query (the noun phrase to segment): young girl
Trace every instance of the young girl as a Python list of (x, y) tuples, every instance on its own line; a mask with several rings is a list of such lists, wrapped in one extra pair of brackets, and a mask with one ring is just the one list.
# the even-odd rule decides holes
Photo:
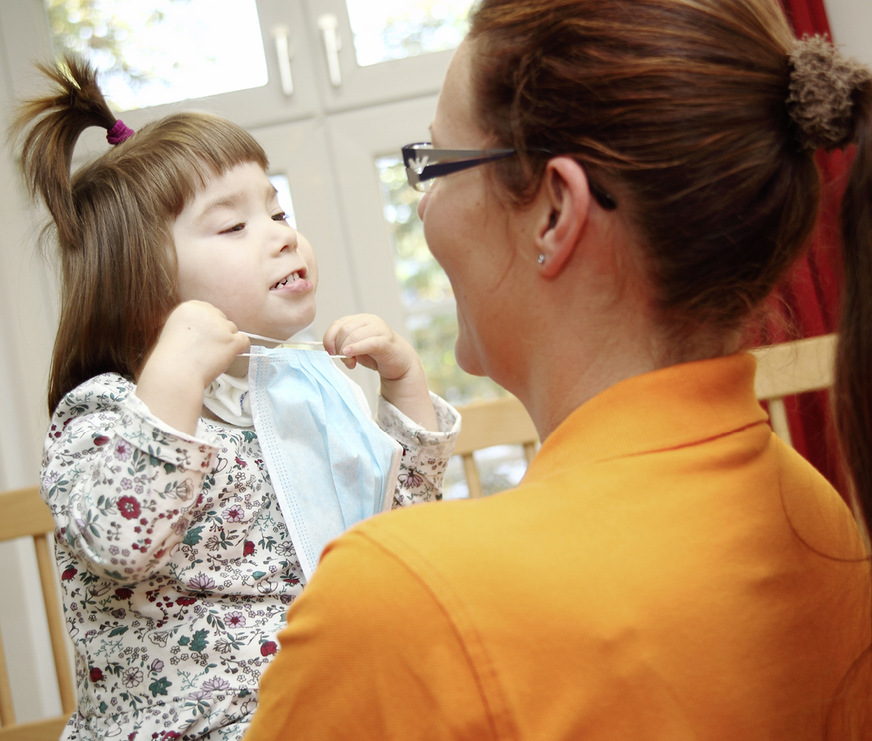
[[(20, 164), (29, 185), (45, 202), (56, 226), (62, 269), (62, 304), (47, 401), (53, 414), (45, 448), (41, 490), (56, 519), (57, 554), (68, 628), (75, 646), (78, 704), (63, 739), (239, 739), (256, 705), (258, 679), (278, 647), (274, 639), (290, 602), (302, 591), (302, 573), (245, 400), (247, 333), (285, 339), (312, 323), (318, 270), (310, 244), (286, 222), (266, 173), (267, 155), (248, 133), (222, 118), (194, 113), (173, 114), (134, 133), (110, 113), (89, 66), (68, 58), (57, 69), (41, 68), (57, 86), (56, 93), (21, 105), (12, 132), (23, 137)], [(324, 335), (325, 348), (378, 371), (382, 379), (378, 424), (404, 447), (395, 487), (394, 507), (437, 498), (458, 425), (456, 412), (428, 391), (421, 364), (411, 347), (376, 317), (361, 315), (335, 321)], [(105, 128), (112, 148), (71, 176), (70, 165), (77, 137), (91, 125)]]

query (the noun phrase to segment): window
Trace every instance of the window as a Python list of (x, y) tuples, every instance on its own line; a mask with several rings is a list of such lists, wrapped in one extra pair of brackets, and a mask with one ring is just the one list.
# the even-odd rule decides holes
[(346, 0), (354, 42), (357, 64), (365, 66), (422, 54), (453, 49), (459, 44), (467, 29), (466, 17), (472, 0)]
[[(264, 48), (255, 0), (153, 0), (149, 2), (121, 3), (103, 0), (73, 2), (69, 0), (44, 0), (56, 52), (69, 51), (90, 60), (100, 72), (101, 84), (113, 109), (124, 111), (264, 86), (268, 81)], [(196, 43), (190, 43), (195, 33)]]

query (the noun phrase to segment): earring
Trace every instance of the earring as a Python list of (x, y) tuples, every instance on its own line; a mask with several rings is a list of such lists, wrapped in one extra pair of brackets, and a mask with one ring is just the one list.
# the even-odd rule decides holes
[(539, 265), (543, 265), (545, 263), (546, 259), (546, 258), (545, 254), (539, 254), (537, 260), (537, 261)]

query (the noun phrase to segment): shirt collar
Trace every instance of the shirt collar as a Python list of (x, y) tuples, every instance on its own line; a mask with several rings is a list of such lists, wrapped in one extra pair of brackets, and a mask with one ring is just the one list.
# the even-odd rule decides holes
[(755, 358), (747, 352), (723, 357), (674, 365), (624, 380), (605, 390), (571, 413), (548, 437), (530, 467), (525, 482), (543, 476), (561, 467), (687, 446), (732, 433), (740, 429), (765, 422), (769, 418), (754, 394)]

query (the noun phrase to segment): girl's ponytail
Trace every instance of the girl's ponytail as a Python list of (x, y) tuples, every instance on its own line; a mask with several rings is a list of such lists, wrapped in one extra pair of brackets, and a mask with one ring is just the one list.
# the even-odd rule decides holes
[(81, 133), (89, 127), (99, 126), (110, 131), (117, 123), (97, 84), (95, 72), (86, 63), (69, 56), (55, 66), (39, 65), (39, 69), (55, 86), (53, 94), (23, 102), (13, 120), (11, 131), (13, 137), (27, 131), (21, 147), (21, 167), (27, 184), (33, 195), (39, 195), (45, 203), (56, 225), (62, 250), (81, 250), (81, 232), (73, 202), (71, 183), (71, 167), (74, 149)]

